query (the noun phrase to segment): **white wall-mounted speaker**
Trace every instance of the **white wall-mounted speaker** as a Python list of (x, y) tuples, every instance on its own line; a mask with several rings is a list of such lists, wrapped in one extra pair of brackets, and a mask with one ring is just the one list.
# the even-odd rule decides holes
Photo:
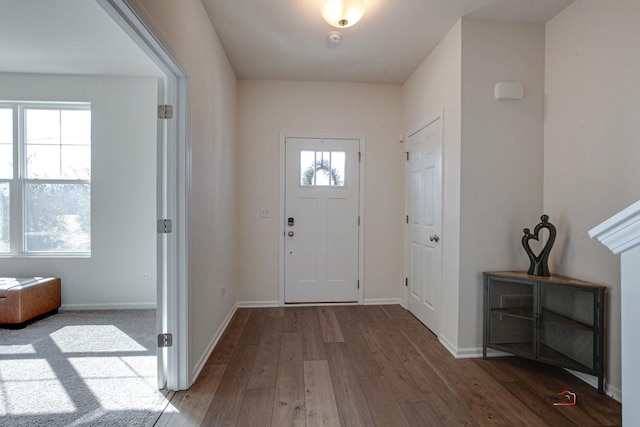
[(494, 88), (494, 95), (496, 100), (507, 99), (515, 100), (519, 100), (523, 99), (524, 93), (524, 86), (522, 83), (502, 82), (497, 82)]

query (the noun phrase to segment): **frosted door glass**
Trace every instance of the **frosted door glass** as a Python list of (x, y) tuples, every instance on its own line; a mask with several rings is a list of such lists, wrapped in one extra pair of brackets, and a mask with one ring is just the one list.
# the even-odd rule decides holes
[(300, 153), (300, 182), (302, 186), (345, 187), (346, 159), (346, 153), (343, 151), (316, 151), (302, 150)]

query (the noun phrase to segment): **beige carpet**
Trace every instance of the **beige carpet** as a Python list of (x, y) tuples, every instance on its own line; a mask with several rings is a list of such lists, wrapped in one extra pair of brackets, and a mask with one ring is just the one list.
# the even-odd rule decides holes
[(156, 369), (155, 310), (116, 310), (110, 311), (65, 311), (31, 323), (24, 328), (15, 330), (0, 328), (0, 426), (152, 426), (167, 403), (163, 393), (157, 390)]

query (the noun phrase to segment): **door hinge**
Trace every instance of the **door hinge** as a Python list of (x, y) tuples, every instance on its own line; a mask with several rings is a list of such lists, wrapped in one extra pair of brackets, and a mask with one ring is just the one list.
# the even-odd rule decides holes
[(360, 287), (360, 280), (357, 280), (357, 289), (361, 288)]
[(408, 287), (408, 278), (405, 278), (405, 287)]
[(406, 215), (406, 224), (409, 224), (409, 215)]
[(362, 153), (360, 152), (358, 152), (358, 161), (361, 162), (361, 157)]
[(172, 345), (173, 338), (171, 333), (161, 333), (163, 334), (158, 334), (158, 338), (157, 343), (158, 343), (158, 347), (162, 348), (165, 347), (171, 347)]
[(358, 216), (358, 226), (362, 225), (361, 224), (361, 218), (362, 217)]
[(157, 232), (160, 234), (167, 234), (172, 232), (172, 220), (168, 219), (159, 219), (157, 223)]
[(169, 119), (173, 118), (173, 106), (171, 105), (159, 105), (158, 108), (158, 119)]
[(409, 161), (409, 156), (410, 158), (409, 152), (406, 152), (406, 160)]

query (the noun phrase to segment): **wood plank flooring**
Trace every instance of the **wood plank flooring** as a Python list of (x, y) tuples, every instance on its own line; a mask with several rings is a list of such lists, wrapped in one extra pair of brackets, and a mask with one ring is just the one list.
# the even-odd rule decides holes
[[(157, 425), (178, 426), (270, 426), (277, 427), (360, 426), (621, 426), (621, 405), (562, 369), (514, 357), (455, 360), (430, 331), (402, 307), (392, 306), (335, 306), (238, 309), (196, 382), (189, 390), (175, 393), (169, 410), (160, 417)], [(554, 406), (558, 392), (569, 389), (577, 394), (577, 406)]]

